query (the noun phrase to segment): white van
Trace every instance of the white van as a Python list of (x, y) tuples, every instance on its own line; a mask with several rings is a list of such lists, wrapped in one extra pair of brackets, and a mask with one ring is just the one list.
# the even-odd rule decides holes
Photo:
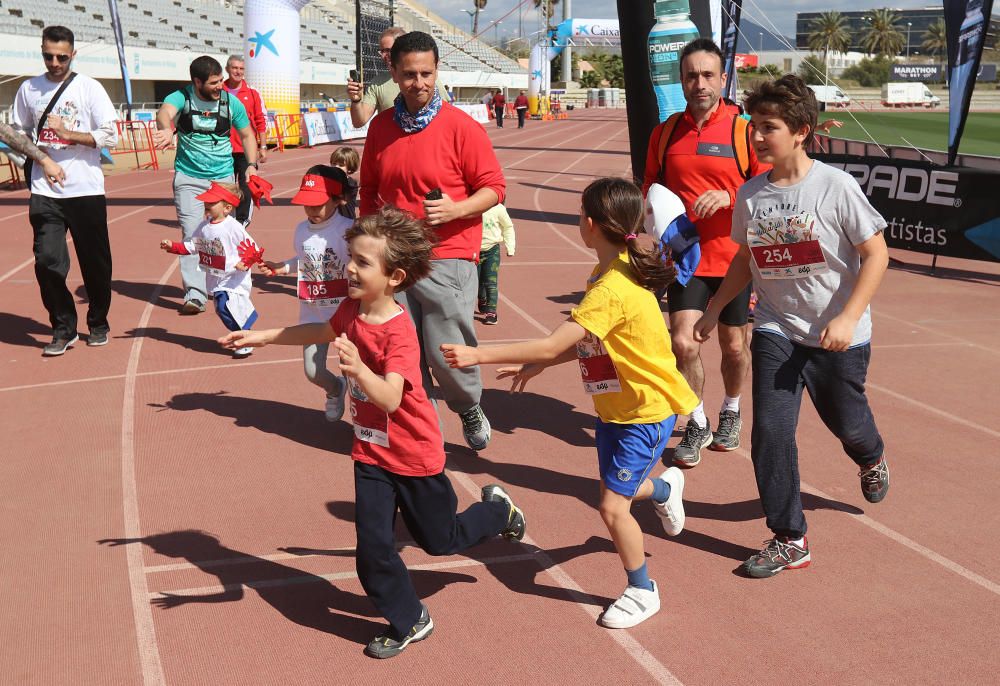
[(838, 86), (832, 85), (809, 85), (808, 87), (814, 92), (818, 102), (825, 103), (829, 106), (845, 107), (850, 104), (850, 97), (843, 92)]
[(930, 108), (939, 106), (941, 102), (940, 98), (932, 93), (922, 82), (890, 82), (883, 85), (882, 90), (882, 105), (888, 107), (917, 107), (921, 106)]

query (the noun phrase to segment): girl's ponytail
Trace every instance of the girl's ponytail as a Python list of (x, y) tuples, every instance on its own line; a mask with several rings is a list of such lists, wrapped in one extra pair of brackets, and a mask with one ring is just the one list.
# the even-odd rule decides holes
[(664, 288), (674, 281), (676, 273), (672, 262), (668, 260), (661, 244), (657, 243), (651, 250), (642, 249), (638, 244), (638, 235), (642, 230), (644, 204), (640, 189), (628, 180), (606, 176), (593, 182), (584, 190), (582, 202), (585, 215), (595, 223), (612, 243), (621, 244), (627, 249), (630, 265), (639, 284), (646, 289), (657, 291)]

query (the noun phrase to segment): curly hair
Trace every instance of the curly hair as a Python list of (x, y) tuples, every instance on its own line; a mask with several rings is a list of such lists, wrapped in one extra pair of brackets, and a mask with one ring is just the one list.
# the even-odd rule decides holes
[(644, 205), (642, 193), (637, 185), (623, 178), (605, 177), (592, 182), (583, 190), (582, 203), (584, 215), (597, 225), (608, 240), (614, 244), (620, 244), (627, 249), (630, 266), (638, 283), (644, 288), (655, 291), (667, 286), (675, 280), (675, 270), (659, 242), (651, 251), (640, 248), (634, 236), (643, 231)]
[(377, 213), (360, 218), (345, 233), (345, 239), (349, 242), (362, 235), (385, 240), (383, 256), (386, 274), (390, 274), (396, 269), (401, 269), (405, 274), (405, 278), (396, 291), (404, 290), (429, 274), (431, 269), (431, 255), (436, 239), (435, 232), (422, 221), (392, 205), (385, 205)]
[(776, 80), (763, 81), (746, 93), (744, 104), (746, 111), (750, 114), (757, 113), (780, 118), (794, 134), (808, 126), (808, 133), (802, 145), (807, 145), (812, 141), (818, 118), (818, 104), (814, 93), (801, 78), (793, 74), (788, 74)]

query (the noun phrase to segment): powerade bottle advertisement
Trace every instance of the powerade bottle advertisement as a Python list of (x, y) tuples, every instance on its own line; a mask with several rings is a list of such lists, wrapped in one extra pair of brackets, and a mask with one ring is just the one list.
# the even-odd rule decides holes
[(698, 30), (690, 18), (690, 6), (688, 0), (656, 0), (654, 7), (656, 22), (650, 31), (648, 39), (649, 69), (659, 112), (659, 121), (664, 121), (670, 114), (685, 109), (686, 105), (680, 77), (680, 54), (684, 46), (691, 41), (700, 37)]

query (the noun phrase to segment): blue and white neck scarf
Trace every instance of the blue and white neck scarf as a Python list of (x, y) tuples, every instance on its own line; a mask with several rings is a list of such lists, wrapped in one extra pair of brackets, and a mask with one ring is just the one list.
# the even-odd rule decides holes
[(394, 120), (405, 133), (416, 133), (427, 127), (440, 111), (443, 101), (435, 87), (433, 96), (429, 103), (415, 114), (410, 114), (406, 108), (405, 101), (402, 94), (397, 95), (394, 102)]

